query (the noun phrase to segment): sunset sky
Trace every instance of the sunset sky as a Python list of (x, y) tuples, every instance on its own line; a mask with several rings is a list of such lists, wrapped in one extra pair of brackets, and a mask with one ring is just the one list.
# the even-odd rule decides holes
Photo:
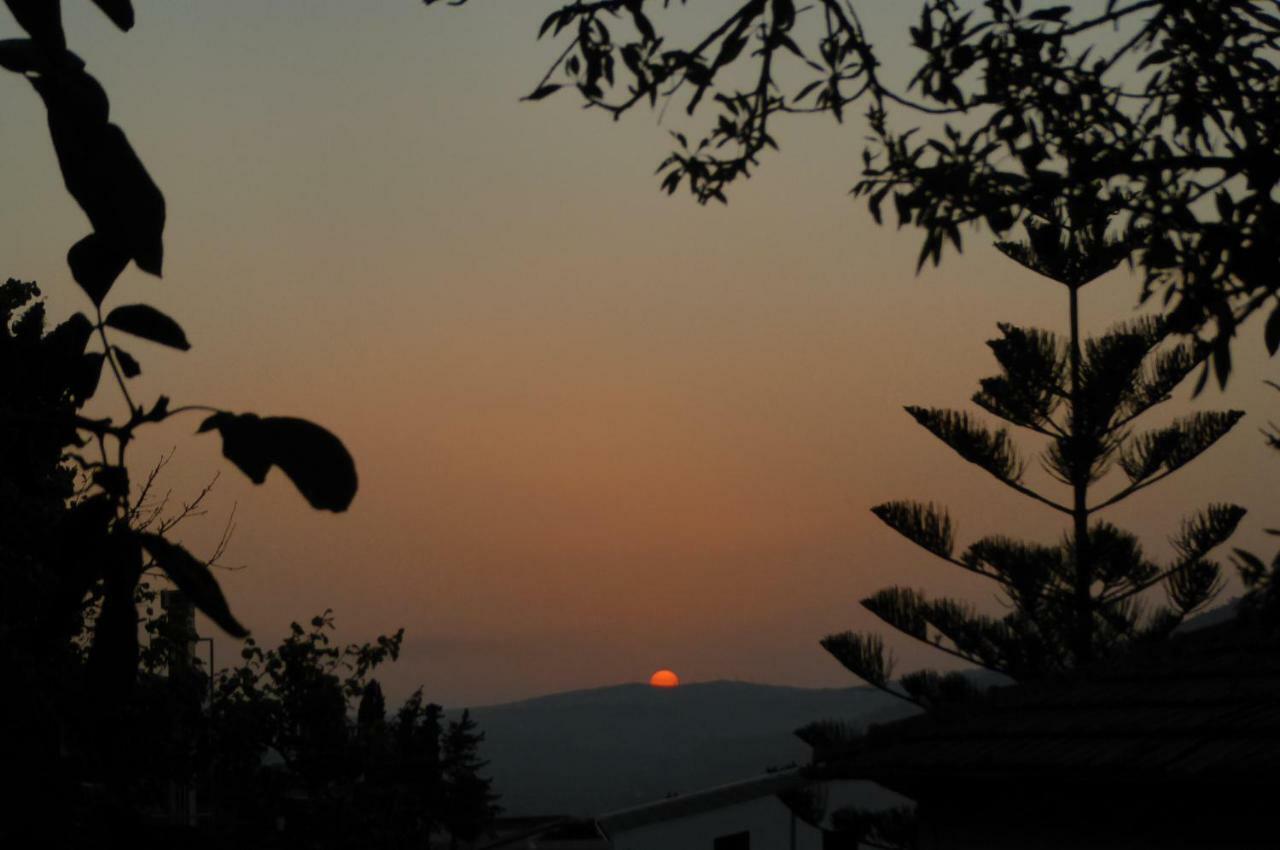
[[(616, 124), (562, 94), (540, 104), (519, 103), (557, 51), (533, 36), (553, 2), (477, 0), (460, 9), (342, 0), (144, 0), (134, 32), (120, 34), (87, 2), (65, 3), (69, 43), (112, 95), (113, 117), (125, 130), (169, 202), (164, 280), (129, 269), (108, 303), (149, 302), (177, 318), (194, 345), (186, 355), (138, 342), (123, 343), (144, 365), (135, 395), (315, 420), (341, 436), (355, 456), (362, 486), (349, 513), (312, 512), (278, 471), (256, 489), (222, 458), (215, 438), (194, 435), (198, 417), (166, 423), (131, 450), (138, 473), (174, 449), (162, 482), (175, 499), (189, 498), (220, 471), (207, 513), (177, 535), (198, 554), (211, 552), (234, 505), (236, 529), (220, 577), (234, 610), (262, 642), (278, 641), (291, 621), (334, 608), (343, 639), (360, 641), (405, 626), (405, 654), (383, 677), (394, 700), (421, 683), (429, 698), (455, 707), (633, 680), (670, 667), (684, 682), (728, 678), (817, 687), (856, 683), (817, 643), (826, 633), (875, 625), (856, 600), (891, 582), (956, 593), (989, 605), (992, 589), (925, 555), (878, 522), (867, 509), (888, 499), (913, 498), (950, 505), (962, 544), (994, 531), (1051, 541), (1063, 523), (957, 458), (903, 413), (904, 403), (961, 407), (995, 364), (985, 344), (999, 320), (1063, 329), (1066, 292), (1007, 261), (972, 231), (964, 254), (915, 276), (919, 234), (875, 225), (862, 202), (851, 198), (865, 127), (806, 119), (779, 128), (781, 150), (721, 208), (661, 194), (653, 173), (683, 112), (633, 114)], [(1261, 384), (1278, 373), (1253, 325), (1244, 330), (1229, 391), (1209, 390), (1197, 405), (1247, 409), (1249, 418), (1203, 459), (1109, 514), (1162, 556), (1182, 514), (1215, 500), (1251, 507), (1236, 544), (1271, 552), (1261, 529), (1280, 524), (1273, 498), (1280, 465), (1257, 431), (1280, 414), (1280, 397)], [(0, 76), (0, 132), (6, 193), (0, 208), (0, 275), (39, 281), (57, 319), (89, 305), (66, 271), (65, 253), (89, 225), (61, 183), (39, 99), (19, 76)], [(1138, 281), (1120, 272), (1083, 291), (1083, 318), (1093, 330), (1135, 315)], [(885, 40), (905, 44), (901, 3), (861, 4)], [(902, 638), (890, 637), (905, 669), (935, 658)], [(1146, 423), (1158, 425), (1187, 408), (1188, 386)], [(234, 641), (217, 635), (219, 662), (234, 658)], [(21, 34), (0, 11), (0, 38)]]

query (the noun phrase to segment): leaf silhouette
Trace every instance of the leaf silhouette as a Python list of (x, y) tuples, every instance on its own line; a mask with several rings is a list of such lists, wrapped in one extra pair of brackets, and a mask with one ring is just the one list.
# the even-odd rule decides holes
[[(40, 73), (48, 69), (48, 54), (35, 39), (0, 39), (0, 66), (14, 73), (23, 74)], [(64, 53), (63, 56), (74, 58), (74, 54)]]
[(1033, 20), (1046, 20), (1060, 22), (1065, 16), (1071, 12), (1071, 7), (1063, 5), (1034, 11), (1030, 13), (1029, 18)]
[(125, 378), (132, 378), (141, 374), (141, 367), (137, 360), (125, 350), (113, 345), (112, 350)]
[(181, 327), (172, 319), (155, 308), (143, 304), (121, 305), (112, 310), (104, 320), (106, 325), (145, 339), (180, 350), (189, 350), (190, 345)]
[[(120, 128), (109, 122), (109, 101), (103, 88), (70, 52), (58, 55), (59, 62), (33, 67), (26, 76), (46, 105), (52, 142), (67, 189), (89, 218), (95, 231), (118, 252), (133, 258), (141, 269), (157, 276), (162, 273), (165, 200)], [(0, 63), (7, 53), (0, 49)]]
[(223, 454), (255, 483), (261, 484), (272, 466), (278, 466), (293, 482), (312, 507), (337, 512), (345, 511), (353, 499), (359, 484), (353, 459), (340, 440), (328, 430), (306, 420), (289, 417), (260, 417), (255, 414), (236, 414), (220, 412), (206, 418), (198, 432), (217, 430), (223, 437)]
[(67, 260), (74, 279), (96, 306), (100, 306), (116, 280), (128, 264), (130, 257), (117, 249), (114, 245), (97, 233), (91, 233), (78, 242), (69, 250)]
[(184, 548), (167, 540), (158, 534), (143, 533), (138, 535), (140, 544), (198, 609), (233, 637), (242, 638), (247, 637), (249, 633), (232, 615), (227, 602), (218, 583), (207, 566), (192, 555)]
[(70, 387), (72, 395), (80, 404), (92, 397), (96, 391), (100, 378), (105, 355), (101, 352), (89, 352), (82, 355), (80, 362), (74, 372)]
[(134, 12), (130, 0), (91, 0), (120, 30), (128, 31), (133, 27), (135, 20)]
[(62, 25), (59, 4), (48, 0), (5, 0), (5, 4), (21, 27), (29, 33), (33, 39), (47, 47), (59, 50), (65, 49), (66, 43)]
[(77, 358), (83, 353), (93, 331), (93, 325), (83, 314), (77, 312), (56, 327), (45, 338), (45, 344), (58, 352), (62, 358)]
[(523, 99), (531, 101), (541, 100), (563, 87), (559, 84), (546, 84), (541, 86)]

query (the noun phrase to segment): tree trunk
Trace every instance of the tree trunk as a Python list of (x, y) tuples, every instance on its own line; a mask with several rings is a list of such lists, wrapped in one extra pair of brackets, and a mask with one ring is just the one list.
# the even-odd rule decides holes
[(1074, 666), (1078, 667), (1090, 661), (1093, 655), (1092, 568), (1089, 552), (1089, 535), (1087, 501), (1092, 455), (1087, 437), (1089, 425), (1083, 406), (1083, 393), (1081, 385), (1082, 360), (1078, 298), (1078, 288), (1073, 285), (1070, 289), (1070, 333), (1071, 473), (1073, 497), (1072, 509), (1073, 525), (1075, 625), (1073, 642)]

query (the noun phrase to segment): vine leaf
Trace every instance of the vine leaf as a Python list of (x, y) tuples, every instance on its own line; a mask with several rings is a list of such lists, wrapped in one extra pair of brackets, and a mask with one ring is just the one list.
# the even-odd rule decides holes
[(134, 11), (130, 0), (91, 0), (120, 30), (127, 31), (133, 27), (135, 20)]
[(137, 360), (125, 350), (113, 345), (112, 350), (124, 376), (128, 378), (136, 377), (141, 374), (141, 367)]
[(58, 3), (52, 3), (47, 0), (5, 0), (5, 4), (21, 27), (29, 33), (33, 39), (48, 47), (65, 50), (66, 42)]
[(88, 352), (82, 355), (80, 362), (73, 373), (70, 386), (71, 394), (75, 400), (81, 404), (93, 396), (99, 383), (105, 355), (101, 352)]
[[(47, 73), (50, 67), (50, 52), (34, 39), (0, 39), (0, 67), (17, 74), (28, 75)], [(70, 67), (83, 67), (83, 62), (74, 54), (65, 50), (59, 57), (63, 65)]]
[(77, 358), (84, 352), (93, 331), (93, 324), (81, 313), (77, 312), (56, 327), (45, 338), (46, 344), (59, 351), (64, 358)]
[(93, 324), (81, 313), (75, 313), (46, 336), (44, 341), (51, 355), (49, 366), (60, 382), (69, 390), (76, 407), (81, 407), (96, 390), (102, 363), (101, 352), (86, 352), (86, 348), (93, 330)]
[(147, 553), (199, 610), (232, 636), (238, 638), (248, 637), (249, 632), (232, 615), (222, 590), (206, 564), (202, 563), (183, 547), (153, 533), (140, 533), (137, 538)]
[(223, 438), (223, 454), (256, 484), (262, 484), (272, 466), (278, 466), (293, 482), (312, 507), (337, 512), (345, 511), (353, 500), (358, 484), (354, 461), (342, 442), (328, 430), (306, 420), (289, 417), (260, 417), (255, 414), (237, 414), (218, 412), (205, 420), (198, 429), (200, 433), (217, 430)]
[(100, 306), (113, 285), (129, 262), (130, 257), (120, 251), (110, 242), (97, 233), (91, 233), (72, 246), (68, 253), (67, 260), (74, 279), (95, 305)]
[(0, 64), (9, 69), (22, 72), (46, 104), (51, 139), (67, 190), (82, 208), (98, 234), (117, 252), (132, 258), (143, 271), (160, 276), (163, 262), (163, 232), (166, 214), (164, 198), (119, 126), (109, 122), (110, 105), (107, 95), (97, 80), (84, 71), (83, 62), (65, 50), (52, 59), (40, 52), (25, 48), (21, 42), (0, 43)]
[(170, 347), (185, 351), (190, 349), (190, 345), (181, 327), (174, 320), (155, 308), (143, 304), (121, 305), (114, 309), (107, 315), (104, 324), (133, 335)]

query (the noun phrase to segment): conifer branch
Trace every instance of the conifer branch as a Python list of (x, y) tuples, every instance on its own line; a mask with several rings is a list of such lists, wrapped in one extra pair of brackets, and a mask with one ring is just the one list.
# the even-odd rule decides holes
[(956, 411), (907, 405), (906, 410), (917, 421), (967, 461), (979, 467), (1010, 488), (1063, 513), (1070, 514), (1071, 509), (1045, 497), (1019, 482), (1024, 466), (1018, 457), (1007, 432), (1003, 429), (993, 433), (975, 422), (969, 414)]
[[(848, 721), (827, 719), (811, 722), (794, 730), (793, 734), (814, 751), (814, 762), (824, 761), (852, 750), (862, 735)], [(890, 695), (903, 699), (907, 699), (902, 694), (890, 691)]]
[(843, 666), (859, 678), (883, 692), (923, 707), (920, 702), (908, 694), (894, 689), (891, 685), (893, 661), (885, 648), (883, 638), (878, 635), (846, 632), (825, 636), (819, 644)]
[(1090, 514), (1102, 510), (1167, 477), (1188, 464), (1227, 434), (1244, 415), (1242, 411), (1233, 410), (1224, 412), (1201, 412), (1177, 420), (1170, 426), (1132, 438), (1121, 452), (1119, 463), (1131, 480), (1131, 484), (1103, 502), (1088, 509)]
[[(958, 647), (952, 648), (930, 638), (928, 629), (931, 625), (950, 640), (950, 636), (934, 622), (930, 615), (939, 613), (935, 603), (929, 603), (921, 592), (901, 587), (889, 587), (860, 601), (863, 607), (896, 629), (939, 651), (992, 671), (1008, 675), (1008, 670), (989, 659), (965, 651)], [(952, 612), (950, 625), (955, 625), (963, 612), (957, 610)]]
[(1175, 564), (1163, 571), (1141, 580), (1122, 593), (1110, 597), (1105, 601), (1112, 602), (1127, 599), (1163, 582), (1177, 578), (1181, 572), (1201, 569), (1196, 565), (1206, 563), (1205, 558), (1210, 551), (1226, 542), (1234, 532), (1246, 513), (1246, 509), (1237, 505), (1216, 503), (1183, 522), (1179, 534), (1171, 542), (1180, 556)]
[(1209, 347), (1199, 344), (1185, 343), (1158, 355), (1148, 374), (1141, 378), (1138, 388), (1132, 394), (1125, 407), (1108, 426), (1107, 433), (1117, 433), (1148, 410), (1170, 399), (1172, 390), (1179, 384), (1199, 365), (1204, 362), (1210, 352)]
[(1064, 514), (1070, 515), (1073, 511), (1068, 507), (1045, 497), (1018, 482), (1001, 479), (997, 479), (1012, 489), (1049, 507)]
[(1136, 484), (1125, 488), (1098, 504), (1087, 509), (1087, 513), (1091, 515), (1112, 506), (1142, 490), (1157, 483), (1172, 474), (1174, 470), (1169, 470)]
[(954, 545), (953, 528), (950, 518), (946, 512), (930, 503), (926, 505), (909, 501), (894, 501), (875, 506), (871, 509), (872, 513), (884, 523), (915, 544), (944, 560), (965, 566), (951, 557)]

